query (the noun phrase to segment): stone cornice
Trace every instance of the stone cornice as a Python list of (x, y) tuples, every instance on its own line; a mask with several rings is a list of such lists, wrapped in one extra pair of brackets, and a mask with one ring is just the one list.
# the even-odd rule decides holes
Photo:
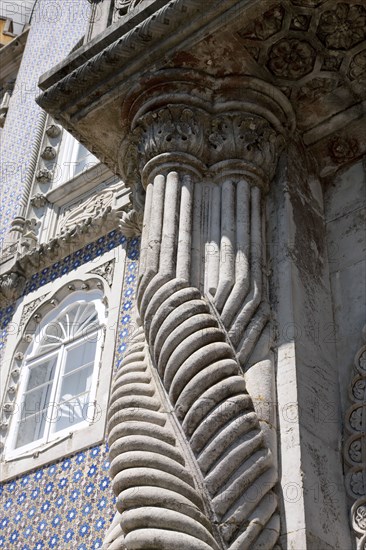
[[(57, 76), (49, 73), (41, 79), (39, 85), (45, 92), (37, 98), (38, 104), (58, 120), (78, 139), (82, 139), (91, 151), (99, 157), (101, 161), (115, 171), (115, 160), (108, 147), (102, 148), (80, 130), (76, 121), (83, 118), (99, 104), (102, 96), (104, 106), (107, 93), (109, 101), (121, 92), (120, 87), (126, 85), (128, 79), (137, 75), (146, 68), (146, 54), (148, 50), (149, 62), (159, 61), (164, 52), (170, 52), (181, 45), (182, 41), (191, 40), (196, 33), (212, 24), (225, 13), (225, 18), (235, 17), (239, 6), (254, 5), (255, 0), (227, 0), (223, 2), (209, 0), (204, 3), (200, 0), (172, 0), (168, 2), (156, 2), (139, 12), (138, 24), (131, 28), (132, 20), (125, 29), (123, 20), (112, 28), (113, 43), (109, 43), (108, 36), (103, 41), (103, 34), (99, 47), (93, 42), (90, 50), (82, 51), (80, 55), (80, 62), (73, 56), (71, 65), (56, 70)], [(53, 81), (58, 77), (57, 83)]]
[[(72, 99), (80, 99), (87, 88), (90, 92), (84, 103), (89, 104), (100, 96), (104, 89), (109, 89), (107, 78), (112, 72), (115, 79), (116, 66), (123, 69), (122, 80), (139, 70), (145, 65), (146, 59), (140, 56), (148, 47), (150, 62), (152, 59), (153, 47), (157, 46), (156, 52), (160, 57), (163, 39), (169, 39), (173, 41), (164, 45), (164, 49), (170, 51), (173, 46), (212, 21), (234, 6), (240, 4), (255, 4), (253, 0), (249, 1), (227, 0), (223, 3), (216, 0), (208, 0), (204, 3), (200, 0), (167, 0), (154, 3), (146, 9), (141, 11), (136, 21), (131, 21), (127, 26), (124, 20), (112, 27), (112, 43), (107, 35), (104, 40), (99, 37), (93, 42), (89, 50), (82, 51), (78, 60), (73, 56), (70, 67), (66, 66), (53, 74), (48, 73), (41, 78), (39, 84), (44, 93), (37, 100), (40, 106), (49, 112), (56, 108), (57, 113), (61, 104), (66, 105)], [(99, 47), (95, 44), (99, 38)], [(156, 11), (151, 14), (155, 6)], [(82, 104), (78, 103), (78, 109)], [(98, 91), (94, 89), (97, 85)], [(127, 68), (127, 64), (132, 65)]]
[[(296, 113), (298, 130), (323, 168), (321, 175), (330, 175), (342, 165), (360, 156), (366, 149), (364, 108), (362, 102), (365, 96), (363, 71), (366, 40), (352, 36), (342, 25), (350, 17), (360, 35), (364, 7), (359, 3), (338, 3), (332, 0), (300, 3), (296, 0), (264, 1), (260, 3), (253, 0), (227, 0), (223, 2), (194, 0), (155, 1), (146, 6), (144, 2), (72, 56), (41, 80), (41, 87), (46, 91), (39, 99), (39, 103), (61, 121), (76, 138), (85, 140), (87, 147), (114, 171), (119, 171), (116, 162), (124, 119), (120, 115), (120, 104), (133, 86), (168, 68), (183, 69), (209, 73), (215, 80), (225, 74), (251, 75), (271, 83), (288, 97)], [(334, 138), (340, 138), (347, 141), (342, 148), (347, 154), (338, 155), (333, 146)], [(336, 118), (342, 118), (343, 136), (332, 126)], [(324, 22), (329, 17), (333, 25), (324, 33)], [(102, 119), (108, 126), (108, 130), (96, 129)], [(344, 8), (337, 11), (338, 4)], [(322, 136), (318, 141), (315, 134)]]
[(116, 229), (126, 232), (127, 236), (137, 235), (140, 230), (138, 221), (134, 219), (133, 211), (126, 212), (126, 207), (116, 208), (109, 206), (96, 217), (85, 219), (64, 233), (53, 238), (49, 241), (38, 245), (25, 254), (14, 256), (12, 261), (6, 262), (5, 268), (0, 274), (0, 307), (3, 307), (19, 298), (24, 290), (26, 282), (29, 277), (55, 262), (75, 252), (90, 243), (103, 234)]

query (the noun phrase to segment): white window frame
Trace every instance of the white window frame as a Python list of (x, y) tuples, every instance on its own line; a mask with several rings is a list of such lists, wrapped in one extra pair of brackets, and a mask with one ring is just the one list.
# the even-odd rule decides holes
[[(8, 443), (13, 436), (11, 427), (12, 417), (11, 412), (9, 418), (10, 422), (7, 432), (0, 432), (5, 444), (0, 463), (0, 482), (7, 481), (15, 477), (83, 450), (105, 442), (107, 411), (111, 383), (113, 372), (114, 358), (122, 293), (126, 254), (125, 248), (120, 245), (101, 256), (69, 273), (45, 285), (33, 292), (18, 300), (15, 313), (12, 321), (8, 326), (8, 335), (4, 351), (3, 360), (0, 371), (0, 388), (2, 395), (1, 403), (4, 411), (5, 405), (14, 398), (14, 403), (21, 391), (23, 374), (15, 381), (12, 377), (16, 352), (20, 341), (22, 341), (26, 327), (20, 332), (19, 327), (21, 323), (23, 311), (35, 300), (41, 300), (32, 315), (38, 311), (45, 303), (49, 303), (61, 289), (76, 286), (80, 287), (83, 282), (87, 283), (92, 278), (99, 281), (103, 285), (104, 299), (108, 307), (108, 315), (105, 329), (104, 346), (101, 354), (99, 376), (96, 382), (96, 398), (97, 414), (94, 422), (67, 433), (47, 443), (38, 444), (27, 452), (22, 450), (13, 454)], [(95, 272), (110, 261), (114, 261), (114, 275), (110, 284)], [(18, 387), (15, 397), (9, 394), (8, 390), (12, 385)]]
[[(100, 362), (106, 323), (105, 309), (102, 303), (103, 295), (102, 291), (78, 291), (61, 302), (55, 311), (51, 311), (42, 322), (37, 331), (32, 342), (29, 346), (26, 353), (19, 383), (19, 390), (16, 404), (16, 413), (11, 420), (13, 428), (5, 446), (5, 454), (7, 459), (16, 458), (20, 455), (63, 437), (68, 434), (88, 426), (94, 421), (96, 410), (95, 399), (100, 367)], [(91, 421), (85, 420), (71, 427), (55, 432), (53, 428), (55, 424), (48, 417), (50, 412), (52, 420), (55, 406), (58, 402), (64, 373), (67, 351), (80, 344), (81, 337), (64, 342), (52, 350), (37, 356), (38, 345), (41, 341), (47, 327), (70, 309), (74, 304), (94, 303), (98, 316), (99, 328), (87, 333), (86, 337), (97, 334), (97, 343), (94, 361), (89, 401), (93, 405), (90, 414)], [(43, 437), (21, 446), (15, 447), (18, 431), (18, 423), (22, 420), (24, 397), (31, 370), (36, 364), (56, 356), (56, 363), (54, 375), (49, 403), (53, 410), (47, 412)]]

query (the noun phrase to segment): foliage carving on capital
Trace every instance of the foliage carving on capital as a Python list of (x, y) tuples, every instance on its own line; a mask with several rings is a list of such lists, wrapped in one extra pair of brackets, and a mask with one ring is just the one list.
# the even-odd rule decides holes
[(278, 155), (284, 142), (283, 136), (270, 125), (267, 120), (262, 117), (256, 115), (245, 113), (226, 113), (213, 118), (211, 124), (211, 132), (209, 136), (209, 141), (211, 152), (211, 158), (214, 162), (218, 162), (229, 159), (239, 159), (249, 163), (256, 167), (262, 167), (271, 179), (276, 167)]
[(119, 226), (120, 229), (125, 236), (129, 238), (141, 235), (143, 223), (143, 210), (138, 210), (133, 209), (128, 212), (123, 212)]
[(152, 112), (151, 111), (140, 117), (134, 130), (134, 139), (137, 144), (142, 163), (141, 168), (151, 159), (161, 154), (168, 153), (185, 153), (200, 159), (204, 151), (205, 141), (205, 113), (201, 110), (184, 105), (169, 105)]

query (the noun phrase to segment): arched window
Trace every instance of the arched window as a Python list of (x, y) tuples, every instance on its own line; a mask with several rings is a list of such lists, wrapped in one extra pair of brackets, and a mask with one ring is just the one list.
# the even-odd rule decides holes
[(16, 413), (13, 418), (12, 433), (9, 451), (23, 452), (61, 437), (92, 422), (94, 416), (95, 400), (99, 366), (104, 335), (105, 318), (106, 314), (103, 300), (103, 293), (99, 290), (95, 289), (90, 291), (76, 291), (66, 298), (51, 312), (47, 314), (40, 324), (24, 355)]

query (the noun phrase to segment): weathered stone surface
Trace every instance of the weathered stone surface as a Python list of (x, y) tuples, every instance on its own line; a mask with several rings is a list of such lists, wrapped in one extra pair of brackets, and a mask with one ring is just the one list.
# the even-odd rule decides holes
[[(116, 377), (110, 411), (111, 469), (120, 515), (111, 548), (170, 547), (203, 548), (274, 548), (279, 540), (287, 549), (353, 548), (342, 471), (340, 391), (345, 408), (345, 367), (336, 367), (341, 356), (346, 364), (352, 357), (348, 340), (353, 340), (361, 319), (359, 303), (364, 272), (360, 266), (360, 229), (362, 221), (357, 204), (361, 191), (357, 184), (349, 194), (347, 176), (335, 181), (342, 201), (347, 193), (350, 206), (340, 206), (337, 192), (325, 191), (325, 212), (319, 176), (331, 180), (336, 170), (360, 157), (366, 149), (363, 74), (364, 9), (362, 5), (310, 0), (259, 4), (254, 2), (180, 0), (142, 4), (134, 12), (126, 1), (118, 7), (130, 15), (43, 79), (40, 104), (85, 142), (132, 187), (136, 216), (143, 212), (138, 308), (142, 323), (140, 347), (129, 349), (124, 372)], [(142, 409), (150, 423), (142, 435), (156, 435), (159, 456), (126, 454), (123, 442), (116, 443), (115, 434), (137, 436)], [(198, 507), (203, 515), (182, 519), (164, 496), (168, 486)], [(352, 510), (352, 529), (361, 529), (364, 502), (357, 499)], [(151, 492), (140, 489), (149, 483), (159, 488), (160, 511), (151, 510)], [(170, 436), (163, 435), (161, 411), (169, 410)], [(138, 489), (138, 511), (133, 500), (123, 501), (124, 491)], [(339, 333), (342, 350), (336, 355), (335, 337)], [(360, 168), (352, 168), (353, 178), (360, 182)], [(179, 456), (160, 441), (179, 449)], [(170, 533), (161, 532), (170, 521)]]

